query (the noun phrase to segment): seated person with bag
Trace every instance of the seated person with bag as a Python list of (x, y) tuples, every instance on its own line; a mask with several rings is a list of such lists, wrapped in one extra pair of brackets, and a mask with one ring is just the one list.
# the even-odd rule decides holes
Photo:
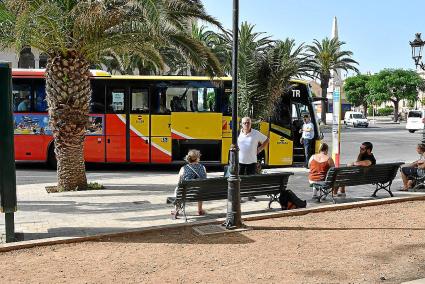
[(399, 190), (401, 191), (408, 191), (408, 189), (413, 187), (413, 178), (423, 177), (425, 174), (425, 144), (422, 144), (422, 143), (417, 145), (416, 150), (420, 157), (418, 160), (408, 165), (401, 168), (401, 175), (403, 183), (403, 188)]
[(330, 168), (335, 166), (333, 159), (328, 155), (329, 146), (325, 143), (322, 143), (319, 149), (319, 153), (312, 156), (311, 157), (308, 163), (310, 171), (309, 174), (309, 182), (313, 187), (313, 194), (312, 199), (317, 199), (319, 198), (318, 194), (318, 190), (314, 186), (314, 184), (319, 184), (325, 180), (327, 173)]
[[(188, 151), (188, 153), (185, 158), (185, 160), (188, 163), (181, 168), (178, 175), (179, 179), (179, 183), (183, 180), (199, 179), (203, 179), (207, 178), (207, 175), (205, 167), (199, 163), (201, 154), (199, 150), (192, 149)], [(202, 209), (202, 201), (198, 201), (198, 215), (205, 215), (206, 212)], [(171, 212), (172, 215), (176, 215), (177, 209)], [(177, 186), (175, 192), (175, 196), (177, 196)]]

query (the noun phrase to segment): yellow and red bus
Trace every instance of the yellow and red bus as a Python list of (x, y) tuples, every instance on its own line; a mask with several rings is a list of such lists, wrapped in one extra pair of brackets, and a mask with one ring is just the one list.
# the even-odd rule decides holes
[[(104, 71), (91, 71), (92, 94), (90, 106), (90, 123), (87, 129), (84, 148), (86, 162), (103, 163), (130, 163), (159, 164), (182, 163), (189, 149), (199, 149), (202, 154), (202, 162), (209, 164), (227, 164), (229, 147), (231, 143), (231, 77), (217, 78), (186, 76), (140, 76), (112, 75)], [(13, 79), (13, 96), (15, 143), (15, 160), (20, 161), (44, 161), (54, 165), (53, 139), (49, 128), (45, 88), (45, 71), (41, 69), (14, 69), (12, 73)], [(259, 129), (270, 138), (270, 144), (263, 155), (265, 165), (276, 166), (292, 165), (305, 159), (300, 140), (299, 130), (302, 124), (302, 114), (307, 111), (311, 116), (316, 127), (315, 138), (319, 140), (319, 135), (308, 84), (302, 81), (292, 81), (291, 87), (276, 105), (275, 115), (268, 120), (260, 123)]]

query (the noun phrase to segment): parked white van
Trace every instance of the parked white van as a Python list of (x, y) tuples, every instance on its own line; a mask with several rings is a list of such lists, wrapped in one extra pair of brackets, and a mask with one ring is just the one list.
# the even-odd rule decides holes
[(354, 127), (368, 127), (369, 123), (368, 119), (360, 112), (348, 111), (345, 113), (344, 120), (344, 124), (348, 125), (352, 125)]
[(412, 110), (408, 112), (407, 119), (406, 128), (410, 133), (414, 133), (416, 130), (420, 130), (424, 129), (424, 124), (423, 120), (425, 117), (425, 110)]

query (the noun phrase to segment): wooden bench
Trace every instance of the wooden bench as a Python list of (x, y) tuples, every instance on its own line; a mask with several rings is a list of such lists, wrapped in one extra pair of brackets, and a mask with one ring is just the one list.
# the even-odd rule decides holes
[(322, 198), (324, 199), (331, 193), (332, 199), (334, 203), (333, 188), (344, 186), (354, 186), (370, 184), (376, 185), (375, 191), (373, 192), (372, 197), (376, 197), (376, 193), (380, 190), (383, 189), (389, 193), (392, 198), (393, 194), (391, 191), (391, 185), (394, 178), (395, 178), (400, 167), (404, 163), (400, 162), (393, 163), (386, 163), (363, 167), (359, 166), (345, 167), (333, 167), (328, 170), (325, 180), (321, 182), (311, 184), (319, 191), (319, 203)]
[[(182, 181), (178, 186), (176, 197), (168, 197), (166, 202), (173, 203), (176, 207), (176, 212), (175, 216), (181, 211), (182, 211), (187, 222), (187, 218), (185, 208), (187, 202), (205, 201), (220, 200), (227, 199), (228, 185), (227, 177), (219, 177), (215, 178), (199, 179)], [(278, 202), (280, 193), (286, 189), (289, 177), (294, 174), (291, 172), (286, 172), (282, 173), (278, 173), (244, 176), (240, 176), (241, 180), (240, 185), (240, 197), (249, 197), (265, 195), (270, 197), (268, 208), (271, 208), (271, 204), (276, 201)]]

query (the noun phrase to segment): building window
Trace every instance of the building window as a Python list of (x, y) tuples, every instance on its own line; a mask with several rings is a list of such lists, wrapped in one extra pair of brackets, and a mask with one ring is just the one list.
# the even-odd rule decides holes
[(35, 60), (34, 55), (31, 51), (31, 48), (29, 47), (24, 47), (20, 53), (18, 64), (18, 68), (35, 68)]
[(40, 54), (39, 59), (39, 68), (46, 68), (48, 57), (49, 56), (45, 53), (41, 53), (43, 54)]

